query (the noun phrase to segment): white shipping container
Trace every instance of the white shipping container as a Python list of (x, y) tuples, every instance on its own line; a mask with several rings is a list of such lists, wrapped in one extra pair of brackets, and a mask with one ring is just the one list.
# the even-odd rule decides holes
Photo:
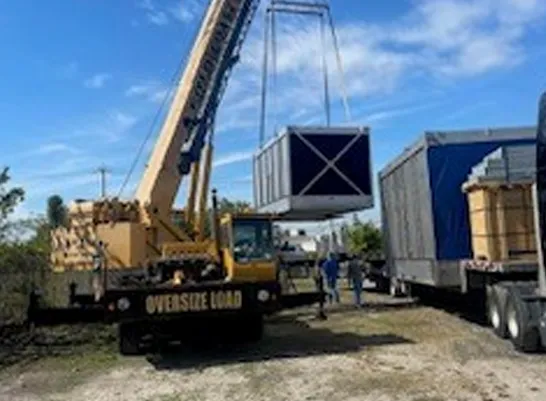
[(288, 126), (281, 131), (279, 135), (266, 144), (254, 157), (254, 204), (260, 213), (276, 213), (285, 217), (307, 219), (318, 219), (331, 217), (354, 211), (358, 211), (373, 207), (372, 172), (370, 150), (369, 129), (365, 127), (312, 127)]

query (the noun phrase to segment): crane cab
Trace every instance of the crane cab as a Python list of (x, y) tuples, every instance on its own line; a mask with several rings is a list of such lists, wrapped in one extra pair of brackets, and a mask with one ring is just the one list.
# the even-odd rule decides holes
[(228, 281), (241, 282), (275, 281), (277, 276), (277, 260), (274, 246), (272, 221), (268, 216), (256, 214), (226, 214), (220, 220), (219, 232), (220, 236), (220, 251)]

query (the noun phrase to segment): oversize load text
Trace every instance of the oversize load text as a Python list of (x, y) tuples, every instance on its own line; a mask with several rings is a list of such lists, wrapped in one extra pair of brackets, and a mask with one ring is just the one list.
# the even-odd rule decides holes
[(238, 290), (229, 290), (225, 291), (212, 291), (176, 294), (163, 294), (149, 295), (146, 299), (146, 310), (148, 314), (174, 313), (215, 310), (234, 310), (242, 308), (242, 293)]

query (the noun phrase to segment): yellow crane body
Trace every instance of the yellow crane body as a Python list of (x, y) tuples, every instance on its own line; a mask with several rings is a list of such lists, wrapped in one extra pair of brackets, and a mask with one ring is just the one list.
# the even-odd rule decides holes
[[(51, 231), (52, 243), (51, 261), (55, 272), (80, 271), (93, 279), (91, 294), (78, 293), (76, 284), (70, 286), (69, 307), (42, 307), (38, 292), (31, 292), (27, 319), (37, 325), (47, 325), (99, 321), (119, 323), (119, 347), (122, 354), (140, 353), (140, 341), (151, 336), (155, 339), (197, 333), (205, 335), (236, 329), (239, 338), (259, 340), (263, 330), (263, 316), (282, 309), (317, 303), (322, 306), (325, 294), (319, 284), (319, 291), (285, 295), (278, 279), (278, 260), (273, 237), (273, 223), (277, 216), (249, 213), (219, 215), (216, 194), (212, 196), (212, 236), (205, 235), (205, 219), (209, 218), (207, 204), (213, 157), (214, 117), (230, 71), (237, 59), (240, 48), (260, 0), (210, 0), (186, 67), (177, 87), (171, 106), (133, 199), (123, 200), (112, 198), (89, 201), (76, 201), (69, 205), (67, 226)], [(174, 210), (173, 205), (183, 178), (190, 175), (188, 198), (184, 210)]]

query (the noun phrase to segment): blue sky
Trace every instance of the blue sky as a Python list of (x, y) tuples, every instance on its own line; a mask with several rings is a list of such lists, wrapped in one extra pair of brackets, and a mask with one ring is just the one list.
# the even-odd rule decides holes
[[(179, 61), (187, 55), (207, 0), (97, 0), (92, 2), (19, 0), (0, 2), (0, 47), (2, 51), (0, 104), (2, 151), (1, 163), (10, 167), (13, 183), (23, 185), (28, 196), (18, 215), (44, 211), (46, 198), (56, 192), (68, 201), (75, 198), (93, 198), (99, 194), (99, 180), (94, 170), (103, 163), (109, 168), (108, 193), (116, 194), (166, 94)], [(334, 0), (330, 2), (339, 38), (353, 124), (371, 126), (374, 174), (425, 130), (448, 129), (535, 124), (538, 95), (546, 86), (546, 3), (542, 0), (391, 0), (383, 2), (364, 2), (360, 0)], [(218, 115), (213, 183), (226, 198), (252, 199), (251, 156), (258, 144), (258, 128), (263, 18), (261, 12), (256, 17)], [(272, 102), (267, 134), (271, 136), (275, 127), (287, 124), (316, 124), (325, 121), (321, 103), (320, 39), (317, 21), (308, 17), (285, 16), (278, 19), (277, 83), (270, 91)], [(326, 41), (334, 122), (345, 124), (331, 42)], [(131, 196), (155, 139), (157, 125), (124, 195)], [(368, 217), (377, 218), (376, 210), (365, 213)]]

